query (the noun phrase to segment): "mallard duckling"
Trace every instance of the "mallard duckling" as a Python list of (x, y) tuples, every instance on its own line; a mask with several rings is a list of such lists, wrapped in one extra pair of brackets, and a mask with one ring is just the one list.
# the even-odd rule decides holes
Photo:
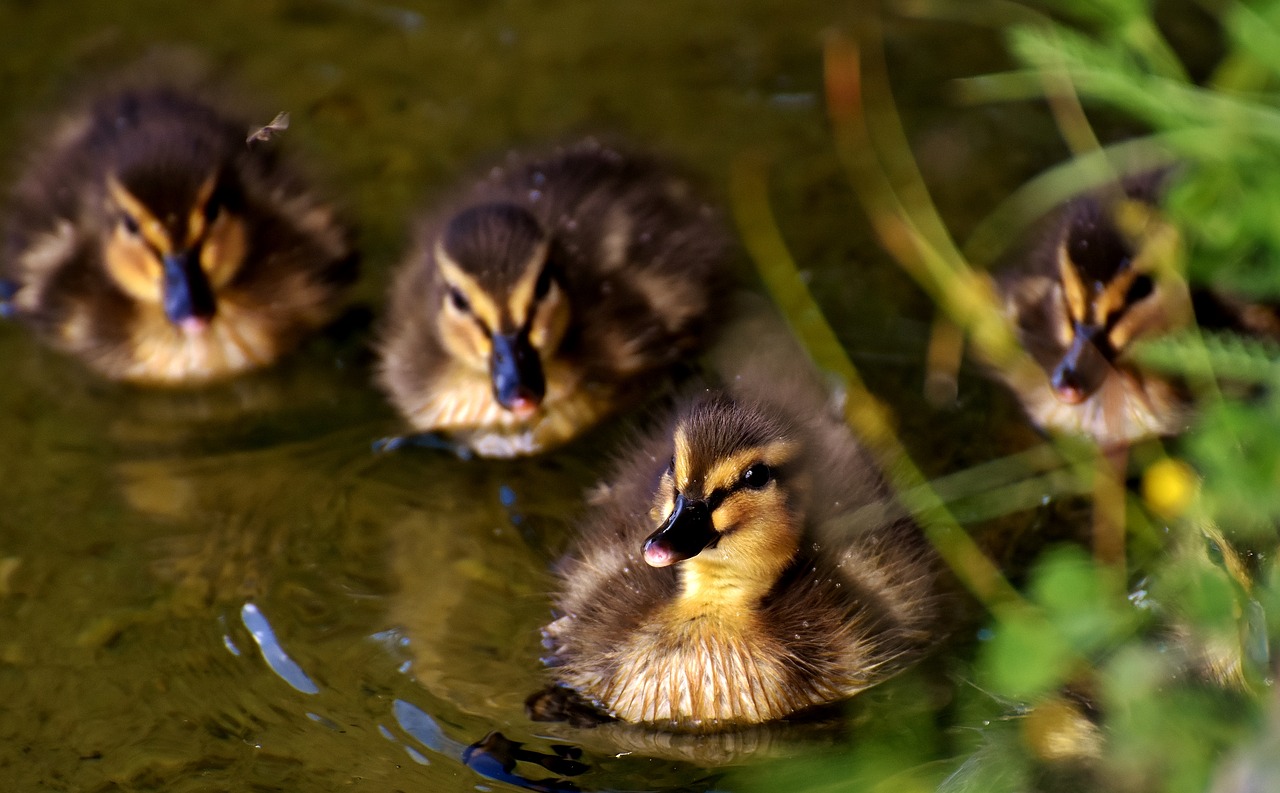
[(50, 145), (36, 156), (14, 190), (2, 276), (8, 283), (7, 312), (28, 325), (50, 345), (76, 355), (108, 378), (152, 384), (177, 384), (215, 380), (269, 364), (338, 314), (344, 289), (355, 279), (355, 262), (348, 230), (280, 164), (271, 148), (245, 138), (249, 128), (197, 98), (169, 89), (130, 90), (103, 97), (55, 131)]
[(1146, 437), (1175, 434), (1184, 428), (1188, 420), (1186, 393), (1177, 382), (1140, 370), (1128, 355), (1136, 342), (1187, 327), (1194, 317), (1186, 286), (1156, 275), (1154, 262), (1140, 243), (1119, 229), (1115, 214), (1130, 208), (1153, 214), (1158, 180), (1152, 177), (1130, 182), (1110, 195), (1102, 193), (1080, 197), (1067, 204), (1044, 242), (1032, 249), (1026, 260), (1002, 274), (998, 281), (1007, 314), (1017, 329), (1021, 341), (1046, 374), (1033, 382), (1010, 382), (1032, 421), (1042, 429), (1091, 436), (1105, 447), (1126, 444)]
[(589, 141), (535, 159), (517, 160), (495, 170), (460, 201), (422, 224), (414, 247), (394, 281), (381, 346), (380, 385), (417, 431), (448, 433), (483, 456), (505, 457), (535, 453), (567, 441), (652, 384), (652, 378), (701, 345), (728, 246), (716, 214), (696, 196), (689, 182), (649, 158), (625, 154)]
[[(543, 629), (557, 681), (613, 718), (681, 731), (707, 732), (780, 719), (802, 710), (845, 699), (900, 671), (939, 639), (941, 599), (936, 558), (914, 523), (877, 509), (857, 510), (887, 498), (887, 490), (844, 425), (743, 394), (708, 392), (680, 409), (672, 427), (642, 444), (595, 495), (575, 552), (562, 568), (557, 610), (563, 615)], [(528, 704), (535, 718), (540, 705), (537, 694)]]

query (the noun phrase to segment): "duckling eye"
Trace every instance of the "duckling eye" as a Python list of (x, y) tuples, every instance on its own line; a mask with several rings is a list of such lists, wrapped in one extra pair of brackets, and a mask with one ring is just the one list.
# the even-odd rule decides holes
[(749, 489), (758, 490), (764, 488), (774, 477), (774, 470), (766, 464), (758, 463), (753, 465), (744, 472), (740, 479), (740, 485)]
[(456, 287), (450, 286), (448, 294), (450, 302), (455, 309), (463, 313), (470, 313), (471, 309), (471, 305), (463, 293)]
[(129, 236), (138, 236), (140, 233), (140, 226), (137, 220), (132, 215), (127, 212), (122, 212), (120, 219), (121, 225)]
[(1131, 283), (1126, 294), (1126, 302), (1130, 304), (1136, 303), (1151, 295), (1154, 290), (1154, 283), (1150, 276), (1146, 275), (1139, 275)]

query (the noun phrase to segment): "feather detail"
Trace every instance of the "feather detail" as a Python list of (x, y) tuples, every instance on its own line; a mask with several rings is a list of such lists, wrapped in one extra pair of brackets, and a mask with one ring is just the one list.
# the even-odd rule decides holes
[(11, 312), (51, 345), (79, 357), (108, 378), (167, 385), (211, 381), (269, 365), (338, 315), (357, 269), (349, 230), (270, 153), (243, 146), (244, 125), (193, 96), (162, 88), (103, 95), (60, 127), (37, 153), (13, 190), (2, 276), (16, 285)]
[[(593, 492), (575, 551), (560, 567), (562, 586), (555, 605), (562, 616), (545, 628), (556, 680), (615, 718), (679, 731), (707, 732), (777, 720), (801, 710), (845, 699), (901, 671), (944, 637), (939, 562), (914, 523), (900, 519), (880, 525), (852, 525), (840, 519), (883, 495), (885, 490), (843, 422), (779, 387), (761, 394), (747, 385), (762, 382), (744, 375), (730, 396), (710, 392), (688, 401), (672, 421), (621, 458), (614, 476)], [(651, 568), (646, 549), (655, 538), (684, 530), (698, 540), (672, 540), (678, 560)]]

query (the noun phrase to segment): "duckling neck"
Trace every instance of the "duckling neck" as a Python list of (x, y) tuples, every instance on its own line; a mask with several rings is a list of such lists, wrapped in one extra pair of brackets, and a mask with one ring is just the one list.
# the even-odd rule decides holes
[(785, 557), (759, 561), (749, 565), (742, 564), (741, 560), (705, 559), (696, 556), (680, 566), (680, 590), (675, 604), (682, 617), (709, 617), (732, 621), (747, 618), (755, 612), (760, 602), (773, 586), (790, 561), (793, 552)]

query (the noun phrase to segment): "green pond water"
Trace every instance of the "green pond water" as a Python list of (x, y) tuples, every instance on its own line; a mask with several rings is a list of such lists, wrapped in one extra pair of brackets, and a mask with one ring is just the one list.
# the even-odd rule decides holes
[[(0, 787), (6, 790), (502, 791), (501, 758), (520, 759), (513, 773), (537, 781), (584, 770), (557, 757), (553, 745), (578, 746), (585, 772), (572, 776), (581, 789), (741, 789), (760, 764), (834, 739), (766, 730), (702, 743), (625, 730), (585, 731), (528, 722), (523, 699), (545, 683), (537, 629), (549, 616), (552, 563), (565, 549), (582, 490), (600, 473), (625, 419), (551, 456), (517, 463), (463, 461), (419, 450), (375, 457), (370, 442), (401, 429), (370, 383), (367, 335), (318, 341), (274, 370), (211, 389), (159, 393), (105, 383), (11, 325), (0, 325)], [(411, 216), (468, 174), (508, 150), (600, 131), (670, 154), (703, 176), (723, 202), (734, 158), (763, 150), (771, 163), (772, 202), (789, 245), (840, 334), (877, 393), (895, 407), (901, 433), (932, 475), (1013, 450), (1028, 439), (1007, 399), (976, 376), (961, 380), (961, 409), (938, 411), (920, 398), (923, 350), (932, 311), (875, 244), (837, 164), (821, 104), (821, 39), (827, 30), (855, 31), (873, 2), (379, 2), (378, 0), (226, 0), (205, 4), (0, 1), (0, 146), (11, 178), (22, 144), (61, 101), (93, 81), (155, 56), (195, 63), (225, 78), (263, 111), (291, 110), (285, 141), (361, 226), (365, 271), (356, 297), (377, 314)], [(1030, 106), (957, 108), (947, 80), (1005, 66), (999, 37), (988, 30), (887, 14), (883, 23), (889, 66), (917, 153), (945, 216), (962, 233), (1033, 172), (1063, 155), (1043, 112)], [(870, 692), (836, 742), (891, 737), (946, 696), (920, 697), (917, 675)], [(463, 750), (494, 731), (542, 756), (513, 754), (495, 737), (484, 753)]]

